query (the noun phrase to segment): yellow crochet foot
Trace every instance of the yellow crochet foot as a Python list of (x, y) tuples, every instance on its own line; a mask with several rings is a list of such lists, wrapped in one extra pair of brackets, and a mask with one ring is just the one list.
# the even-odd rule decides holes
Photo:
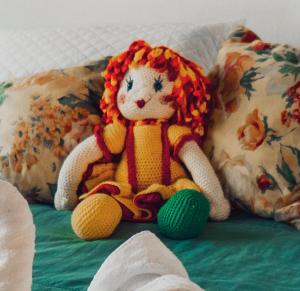
[(106, 238), (112, 235), (112, 234), (120, 222), (122, 215), (122, 210), (120, 206), (116, 200), (110, 196), (105, 194), (94, 194), (84, 200), (77, 206), (73, 212), (71, 220), (73, 230), (81, 239), (88, 240), (92, 240)]

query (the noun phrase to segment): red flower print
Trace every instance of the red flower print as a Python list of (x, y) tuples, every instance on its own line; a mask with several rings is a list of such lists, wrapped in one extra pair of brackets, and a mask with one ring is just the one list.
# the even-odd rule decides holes
[(245, 32), (241, 39), (241, 42), (245, 43), (249, 43), (255, 40), (259, 39), (259, 37), (253, 32), (249, 30)]
[(281, 122), (282, 124), (287, 126), (288, 128), (290, 125), (290, 120), (289, 115), (287, 111), (288, 110), (283, 110), (285, 111), (281, 112)]
[(292, 120), (293, 120), (299, 124), (300, 124), (300, 109), (294, 109), (292, 112), (291, 116)]
[(292, 98), (294, 102), (300, 102), (300, 81), (298, 81), (295, 85), (289, 88), (287, 94)]
[(299, 80), (296, 84), (289, 88), (285, 94), (283, 96), (285, 99), (287, 103), (286, 108), (289, 108), (281, 112), (281, 120), (282, 124), (288, 127), (290, 126), (292, 122), (297, 122), (295, 123), (300, 124), (300, 82)]
[(255, 51), (260, 51), (265, 50), (271, 48), (271, 45), (269, 43), (265, 43), (261, 41), (255, 44), (256, 45), (251, 46), (251, 49)]
[(261, 176), (257, 178), (257, 183), (259, 187), (262, 191), (263, 192), (264, 192), (269, 189), (272, 184), (272, 182), (268, 177), (267, 175), (263, 174)]
[(262, 172), (260, 176), (257, 177), (256, 181), (258, 186), (262, 193), (265, 193), (265, 191), (270, 190), (275, 191), (273, 190), (277, 189), (281, 191), (274, 177), (262, 166), (260, 166), (261, 172)]

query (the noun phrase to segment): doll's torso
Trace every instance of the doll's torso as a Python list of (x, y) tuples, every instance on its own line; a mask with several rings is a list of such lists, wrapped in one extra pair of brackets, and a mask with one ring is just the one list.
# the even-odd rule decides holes
[(153, 125), (136, 125), (131, 128), (131, 132), (127, 133), (125, 144), (125, 148), (120, 162), (116, 169), (115, 178), (116, 182), (129, 182), (133, 175), (135, 176), (137, 191), (143, 190), (153, 184), (165, 184), (164, 180), (168, 174), (169, 176), (169, 182), (172, 183), (182, 177), (186, 177), (186, 173), (181, 164), (173, 159), (170, 155), (170, 146), (168, 141), (167, 133), (163, 128), (163, 124), (157, 124)]

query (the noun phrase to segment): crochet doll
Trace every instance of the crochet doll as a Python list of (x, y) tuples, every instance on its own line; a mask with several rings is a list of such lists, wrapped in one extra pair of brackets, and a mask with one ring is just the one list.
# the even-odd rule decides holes
[[(96, 126), (93, 136), (86, 139), (73, 150), (65, 161), (59, 175), (57, 192), (55, 196), (55, 205), (57, 209), (75, 209), (72, 218), (73, 229), (82, 239), (96, 239), (110, 236), (121, 220), (144, 222), (155, 221), (160, 207), (176, 192), (186, 189), (203, 192), (210, 204), (210, 218), (214, 220), (223, 220), (228, 217), (230, 210), (229, 203), (225, 198), (220, 184), (208, 160), (200, 147), (204, 135), (211, 102), (207, 88), (208, 81), (200, 67), (165, 46), (151, 48), (145, 41), (136, 41), (130, 45), (129, 49), (111, 59), (104, 74), (105, 82), (105, 89), (100, 105), (103, 115), (103, 125)], [(120, 156), (112, 179), (100, 183), (83, 195), (78, 198), (77, 191), (87, 167), (99, 160), (104, 164), (114, 161)]]

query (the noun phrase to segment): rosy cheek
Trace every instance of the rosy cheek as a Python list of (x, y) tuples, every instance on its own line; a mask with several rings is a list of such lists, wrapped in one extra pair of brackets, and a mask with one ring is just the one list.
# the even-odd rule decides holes
[(118, 100), (120, 104), (124, 104), (126, 100), (126, 98), (125, 94), (121, 94), (120, 96), (119, 94)]

